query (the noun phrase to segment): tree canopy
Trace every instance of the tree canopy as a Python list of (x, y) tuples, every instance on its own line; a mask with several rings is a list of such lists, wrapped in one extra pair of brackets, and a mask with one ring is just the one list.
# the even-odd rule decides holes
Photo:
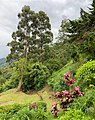
[(50, 44), (51, 43), (53, 39), (53, 35), (51, 31), (51, 25), (49, 21), (49, 17), (44, 13), (46, 12), (40, 11), (37, 13), (31, 10), (30, 7), (25, 5), (22, 9), (21, 13), (18, 14), (18, 18), (19, 20), (17, 28), (17, 31), (12, 33), (12, 41), (7, 45), (11, 47), (10, 51), (11, 51), (7, 58), (7, 61), (14, 60), (18, 60), (18, 58), (35, 59), (39, 60), (40, 61), (42, 60), (44, 52), (45, 46), (46, 45)]

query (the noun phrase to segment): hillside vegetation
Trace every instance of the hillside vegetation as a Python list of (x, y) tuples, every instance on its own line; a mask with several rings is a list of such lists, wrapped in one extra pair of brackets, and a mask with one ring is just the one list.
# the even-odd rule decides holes
[(65, 90), (67, 90), (65, 89), (69, 87), (65, 84), (64, 79), (64, 75), (66, 72), (70, 72), (73, 78), (75, 74), (77, 69), (79, 68), (80, 64), (80, 63), (75, 62), (77, 63), (73, 63), (73, 61), (69, 61), (71, 62), (67, 62), (69, 63), (67, 64), (63, 67), (57, 71), (55, 72), (49, 77), (48, 82), (49, 87), (51, 87), (55, 92)]
[(1, 58), (0, 61), (0, 67), (3, 67), (8, 66), (8, 63), (6, 63), (6, 58)]
[(27, 93), (20, 92), (16, 92), (16, 89), (12, 89), (7, 91), (0, 94), (0, 106), (8, 105), (13, 104), (24, 104), (22, 105), (27, 104), (28, 105), (34, 103), (35, 102), (42, 101), (48, 104), (47, 105), (48, 110), (50, 110), (51, 106), (54, 102), (56, 102), (55, 98), (54, 100), (53, 92), (52, 92), (47, 88), (49, 87), (46, 87), (40, 91), (34, 91)]
[[(80, 18), (75, 20), (71, 20), (65, 19), (62, 20), (57, 40), (54, 44), (53, 41), (53, 34), (51, 30), (51, 26), (49, 18), (44, 11), (37, 11), (39, 12), (32, 11), (30, 7), (25, 5), (22, 9), (20, 13), (18, 13), (18, 23), (17, 30), (12, 33), (12, 41), (7, 44), (10, 48), (10, 53), (5, 60), (11, 64), (8, 66), (0, 68), (0, 120), (54, 120), (52, 119), (61, 120), (95, 120), (95, 60), (95, 0), (93, 0), (90, 9), (89, 7), (89, 13), (80, 8)], [(1, 59), (1, 65), (4, 65), (4, 59)]]

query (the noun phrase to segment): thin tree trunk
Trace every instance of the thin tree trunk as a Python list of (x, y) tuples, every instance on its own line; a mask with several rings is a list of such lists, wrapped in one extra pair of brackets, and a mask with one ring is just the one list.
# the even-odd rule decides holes
[(22, 83), (23, 82), (22, 77), (20, 81), (19, 79), (19, 85), (18, 83), (17, 91), (15, 92), (17, 92), (21, 91)]
[(25, 55), (26, 60), (27, 62), (28, 50), (27, 41), (26, 40), (26, 44)]
[(24, 51), (24, 56), (27, 62), (28, 54), (28, 50), (29, 46), (28, 48), (28, 43), (25, 39)]

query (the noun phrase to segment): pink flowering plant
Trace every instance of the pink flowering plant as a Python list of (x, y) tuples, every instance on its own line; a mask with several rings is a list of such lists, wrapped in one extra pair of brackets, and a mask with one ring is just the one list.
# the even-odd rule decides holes
[(70, 72), (68, 72), (64, 74), (64, 79), (66, 83), (68, 86), (72, 86), (74, 82), (74, 79), (71, 79), (70, 76), (71, 76)]
[(80, 87), (78, 86), (74, 88), (73, 89), (73, 97), (83, 96), (84, 94), (85, 93), (80, 91)]
[[(65, 90), (61, 92), (57, 92), (55, 93), (55, 97), (60, 99), (60, 108), (64, 110), (64, 111), (69, 107), (70, 107), (72, 103), (74, 100), (75, 99), (80, 96), (84, 96), (84, 92), (81, 92), (81, 90), (79, 86), (77, 86), (73, 88), (70, 87), (73, 87), (73, 83), (75, 82), (74, 79), (70, 78), (71, 75), (70, 72), (68, 72), (64, 74), (64, 78), (65, 82), (69, 87), (70, 89), (69, 90)], [(52, 105), (52, 110), (51, 111), (55, 118), (56, 116), (57, 118), (58, 108), (57, 110), (57, 104), (53, 104), (55, 105)], [(53, 106), (56, 106), (56, 107), (53, 108)]]
[(51, 111), (55, 118), (56, 118), (58, 113), (57, 104), (56, 103), (52, 105)]

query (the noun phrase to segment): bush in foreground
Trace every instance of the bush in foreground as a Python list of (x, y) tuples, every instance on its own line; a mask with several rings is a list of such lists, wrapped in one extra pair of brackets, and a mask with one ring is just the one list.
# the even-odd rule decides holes
[(84, 64), (82, 65), (84, 66), (82, 66), (77, 70), (76, 75), (77, 76), (75, 76), (77, 80), (76, 83), (78, 85), (79, 85), (84, 89), (86, 88), (84, 87), (89, 87), (90, 83), (91, 84), (95, 85), (95, 60), (91, 61), (90, 61)]
[[(59, 120), (92, 120), (88, 117), (86, 117), (86, 116), (81, 110), (71, 109), (69, 108), (62, 117), (59, 118)], [(94, 120), (94, 119), (93, 118), (93, 120)]]

